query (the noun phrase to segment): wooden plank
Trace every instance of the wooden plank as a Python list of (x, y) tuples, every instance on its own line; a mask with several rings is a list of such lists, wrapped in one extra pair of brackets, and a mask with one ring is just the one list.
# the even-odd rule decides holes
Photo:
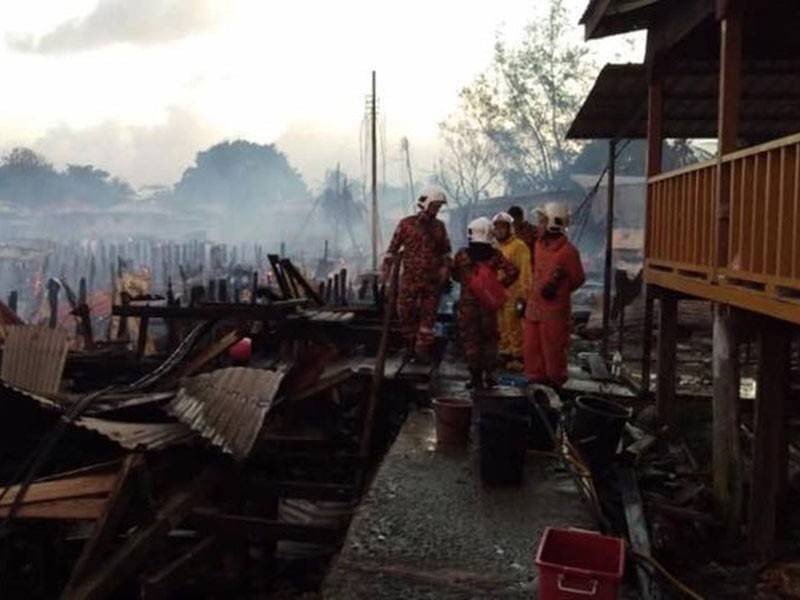
[(667, 292), (660, 296), (659, 327), (657, 354), (658, 375), (657, 379), (656, 400), (657, 413), (661, 422), (670, 425), (674, 424), (675, 412), (676, 365), (678, 309), (677, 311), (678, 300), (671, 294)]
[(759, 362), (757, 380), (757, 397), (754, 404), (755, 417), (748, 531), (748, 549), (753, 556), (763, 561), (774, 556), (779, 514), (782, 509), (787, 475), (787, 449), (786, 420), (789, 385), (789, 361), (791, 342), (791, 330), (782, 323), (774, 319), (765, 318), (759, 330)]
[(191, 376), (210, 362), (225, 352), (232, 346), (240, 340), (243, 336), (236, 328), (226, 334), (216, 341), (204, 348), (190, 359), (178, 372), (174, 377), (174, 379)]
[(280, 540), (337, 545), (343, 539), (347, 528), (316, 526), (281, 522), (276, 520), (232, 514), (223, 514), (212, 510), (200, 509), (194, 511), (194, 515), (217, 535), (223, 538), (259, 538), (263, 540)]
[(129, 503), (131, 487), (130, 478), (134, 471), (142, 467), (145, 461), (139, 454), (131, 454), (125, 458), (118, 473), (114, 474), (113, 490), (111, 490), (103, 511), (94, 525), (91, 537), (84, 543), (81, 553), (73, 568), (68, 582), (63, 591), (62, 596), (65, 600), (69, 599), (76, 585), (82, 580), (93, 565), (97, 563), (115, 535)]
[(713, 414), (712, 435), (713, 457), (713, 486), (716, 509), (726, 527), (727, 534), (733, 538), (739, 530), (742, 514), (743, 490), (741, 453), (739, 441), (739, 368), (735, 313), (733, 307), (717, 304), (714, 309), (712, 366), (713, 378), (713, 393), (712, 408)]
[(650, 285), (644, 285), (645, 301), (645, 307), (643, 329), (641, 368), (642, 378), (641, 391), (645, 398), (649, 397), (650, 393), (650, 380), (653, 330), (654, 302), (654, 287)]
[(193, 569), (197, 568), (199, 563), (206, 563), (219, 549), (218, 539), (214, 536), (208, 536), (193, 545), (185, 552), (157, 572), (145, 577), (141, 584), (141, 600), (154, 600), (164, 598), (177, 598), (176, 591), (186, 583), (187, 578)]
[[(45, 482), (32, 483), (22, 499), (24, 505), (36, 503), (74, 498), (97, 496), (105, 496), (112, 490), (116, 477), (116, 473), (107, 473), (82, 476)], [(14, 485), (0, 499), (0, 507), (7, 507), (12, 504), (21, 486)]]
[[(91, 520), (98, 519), (102, 514), (106, 504), (106, 498), (86, 497), (88, 498), (72, 498), (44, 501), (21, 505), (14, 515), (14, 519), (41, 519), (64, 520)], [(10, 505), (0, 506), (0, 517), (5, 517), (9, 515)]]
[(322, 298), (312, 287), (295, 266), (289, 259), (285, 259), (283, 264), (289, 276), (297, 282), (303, 290), (306, 296), (314, 301), (318, 305), (323, 306), (324, 302)]
[[(635, 471), (631, 467), (617, 468), (617, 473), (623, 505), (630, 544), (633, 551), (644, 556), (651, 556), (652, 554), (648, 528), (643, 509), (643, 505), (636, 477)], [(657, 579), (650, 576), (649, 570), (638, 564), (636, 571), (640, 594), (642, 598), (647, 598), (651, 600), (659, 600), (662, 596)]]
[(192, 307), (168, 306), (132, 306), (117, 305), (112, 308), (112, 315), (119, 316), (144, 317), (166, 319), (207, 320), (232, 319), (260, 321), (282, 316), (287, 312), (304, 305), (308, 302), (306, 298), (293, 300), (273, 302), (269, 304), (219, 304), (203, 305)]
[(223, 473), (223, 465), (216, 463), (209, 466), (186, 486), (172, 493), (167, 499), (151, 523), (134, 532), (117, 551), (107, 556), (100, 569), (90, 574), (73, 592), (70, 600), (79, 600), (107, 598), (131, 576), (138, 571), (141, 565), (149, 557), (152, 546), (178, 524), (199, 500), (213, 489), (220, 480)]

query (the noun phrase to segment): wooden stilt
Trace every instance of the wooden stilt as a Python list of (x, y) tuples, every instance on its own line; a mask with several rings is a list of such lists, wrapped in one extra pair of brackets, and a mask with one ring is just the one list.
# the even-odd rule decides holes
[(712, 360), (713, 376), (713, 483), (716, 508), (726, 526), (729, 535), (733, 536), (737, 533), (742, 514), (742, 477), (741, 454), (739, 438), (739, 366), (735, 316), (731, 307), (722, 305), (715, 305), (713, 327), (713, 356)]
[(642, 346), (642, 359), (641, 372), (642, 376), (641, 393), (645, 399), (649, 397), (650, 393), (651, 358), (652, 350), (653, 323), (654, 303), (654, 295), (653, 286), (645, 285), (645, 305)]
[(677, 340), (677, 298), (667, 291), (663, 291), (660, 297), (658, 348), (657, 347), (658, 357), (657, 361), (658, 369), (656, 396), (656, 406), (659, 419), (667, 425), (673, 425), (675, 417), (676, 362)]
[(765, 317), (758, 333), (759, 359), (755, 408), (752, 473), (749, 504), (748, 547), (752, 555), (759, 560), (767, 559), (774, 555), (777, 520), (781, 505), (787, 474), (786, 408), (789, 388), (789, 365), (791, 329), (780, 321)]

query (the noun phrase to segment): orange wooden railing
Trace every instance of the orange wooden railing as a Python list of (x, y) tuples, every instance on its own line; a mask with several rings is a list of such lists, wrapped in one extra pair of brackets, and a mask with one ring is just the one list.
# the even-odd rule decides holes
[[(781, 302), (778, 310), (783, 317), (800, 323), (800, 314), (800, 134), (722, 156), (721, 161), (713, 160), (649, 178), (647, 196), (646, 274), (651, 273), (650, 280), (717, 301), (727, 301), (729, 295), (735, 304), (771, 314), (770, 302)], [(728, 221), (715, 228), (717, 211), (724, 216), (724, 201), (728, 202)], [(725, 192), (718, 201), (717, 186), (721, 183)], [(747, 297), (756, 294), (752, 308)]]
[(710, 277), (714, 267), (714, 254), (712, 245), (717, 178), (717, 162), (713, 161), (698, 164), (676, 171), (650, 178), (648, 184), (648, 223), (646, 256), (650, 267), (673, 270), (702, 277)]

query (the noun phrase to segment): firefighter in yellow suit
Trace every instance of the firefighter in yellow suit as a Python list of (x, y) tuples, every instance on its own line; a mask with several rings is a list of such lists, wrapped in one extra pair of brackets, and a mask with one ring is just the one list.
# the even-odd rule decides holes
[(494, 232), (498, 248), (507, 259), (516, 266), (519, 271), (519, 277), (508, 289), (508, 299), (503, 307), (498, 313), (498, 327), (500, 336), (499, 349), (500, 356), (506, 363), (507, 368), (521, 370), (522, 364), (523, 340), (523, 327), (524, 303), (528, 295), (532, 280), (530, 251), (526, 243), (514, 235), (512, 227), (513, 219), (507, 212), (501, 212), (493, 217)]

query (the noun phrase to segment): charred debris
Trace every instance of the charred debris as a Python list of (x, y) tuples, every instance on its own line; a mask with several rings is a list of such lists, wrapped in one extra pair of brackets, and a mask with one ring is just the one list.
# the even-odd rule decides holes
[[(152, 294), (156, 286), (135, 287), (136, 270), (118, 248), (81, 259), (111, 273), (111, 318), (92, 312), (93, 291), (83, 279), (76, 294), (65, 278), (50, 278), (24, 293), (44, 307), (31, 321), (17, 315), (19, 294), (12, 294), (13, 308), (2, 308), (2, 380), (0, 386), (0, 595), (4, 598), (161, 598), (222, 593), (247, 594), (270, 590), (284, 567), (281, 556), (324, 561), (343, 539), (352, 511), (417, 392), (401, 375), (385, 372), (386, 356), (393, 351), (394, 325), (380, 305), (392, 299), (369, 278), (351, 283), (345, 268), (314, 285), (290, 259), (255, 251), (251, 268), (242, 268), (223, 248), (196, 243), (158, 248), (134, 248), (140, 262), (160, 263), (165, 294)], [(187, 266), (194, 257), (196, 273)]]

